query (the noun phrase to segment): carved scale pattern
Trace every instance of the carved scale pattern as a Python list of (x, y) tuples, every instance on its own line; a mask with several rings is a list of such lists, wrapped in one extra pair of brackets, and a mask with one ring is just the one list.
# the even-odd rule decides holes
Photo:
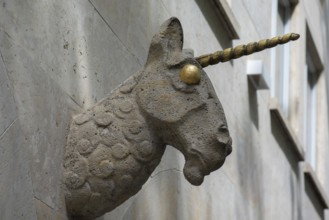
[[(67, 188), (65, 197), (67, 205), (71, 210), (68, 211), (73, 214), (77, 213), (94, 218), (96, 213), (105, 212), (114, 208), (125, 200), (139, 191), (141, 186), (145, 183), (151, 173), (160, 162), (164, 149), (160, 147), (157, 140), (151, 140), (156, 135), (151, 135), (150, 130), (139, 110), (135, 100), (133, 90), (136, 84), (135, 79), (132, 77), (112, 93), (111, 96), (103, 100), (98, 104), (85, 112), (75, 116), (71, 125), (66, 148), (64, 167), (64, 181)], [(93, 207), (96, 203), (98, 207)], [(76, 199), (77, 195), (80, 199)], [(80, 219), (81, 217), (75, 216)]]

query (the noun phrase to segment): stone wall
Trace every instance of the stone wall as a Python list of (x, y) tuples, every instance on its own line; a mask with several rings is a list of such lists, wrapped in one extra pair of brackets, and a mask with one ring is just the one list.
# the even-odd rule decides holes
[[(162, 22), (172, 16), (180, 18), (184, 31), (184, 47), (194, 49), (194, 54), (198, 55), (264, 38), (271, 37), (271, 13), (273, 5), (261, 0), (252, 1), (242, 0), (231, 1), (230, 7), (240, 26), (240, 39), (232, 41), (210, 1), (199, 0), (191, 1), (108, 0), (38, 1), (0, 0), (0, 219), (67, 219), (62, 192), (62, 170), (61, 166), (69, 123), (73, 115), (83, 109), (89, 108), (144, 65), (150, 41)], [(246, 76), (247, 59), (263, 59), (265, 75), (271, 72), (271, 50), (215, 66), (206, 69), (225, 111), (233, 143), (233, 151), (221, 169), (206, 177), (204, 184), (198, 187), (190, 185), (185, 179), (182, 172), (184, 161), (183, 155), (171, 147), (167, 148), (162, 161), (140, 192), (112, 212), (99, 219), (243, 219), (325, 219), (317, 207), (328, 208), (326, 202), (318, 202), (320, 196), (307, 188), (309, 183), (301, 184), (304, 179), (300, 164), (304, 159), (298, 157), (292, 147), (292, 143), (282, 125), (269, 111), (271, 95), (269, 90), (256, 90)], [(300, 0), (293, 13), (292, 22), (293, 31), (301, 33), (301, 39), (292, 46), (291, 59), (292, 82), (290, 97), (292, 109), (285, 121), (302, 143), (303, 99), (300, 92), (302, 83), (301, 75), (305, 64), (305, 21), (310, 26), (321, 58), (325, 60), (326, 54), (323, 48), (327, 47), (322, 8), (323, 0), (310, 4), (309, 0)], [(328, 112), (326, 79), (328, 72), (326, 65), (319, 80), (318, 131), (317, 167), (314, 174), (325, 194), (329, 194), (328, 155)]]

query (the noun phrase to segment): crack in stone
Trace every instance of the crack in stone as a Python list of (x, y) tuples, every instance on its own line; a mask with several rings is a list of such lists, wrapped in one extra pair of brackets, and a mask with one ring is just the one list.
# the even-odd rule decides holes
[(105, 23), (116, 37), (128, 52), (137, 60), (139, 65), (142, 66), (141, 62), (137, 56), (131, 52), (121, 39), (119, 37), (110, 25), (102, 15), (100, 12), (92, 2), (91, 0), (88, 0), (89, 2), (100, 17)]
[(178, 173), (182, 173), (184, 172), (176, 168), (169, 168), (171, 169), (162, 170), (158, 172), (153, 175), (150, 176), (150, 178), (153, 178), (164, 172), (173, 171), (180, 172)]
[(2, 133), (1, 135), (0, 133), (0, 141), (6, 133), (13, 125), (17, 120), (18, 118), (17, 116), (10, 125), (6, 128), (5, 129)]

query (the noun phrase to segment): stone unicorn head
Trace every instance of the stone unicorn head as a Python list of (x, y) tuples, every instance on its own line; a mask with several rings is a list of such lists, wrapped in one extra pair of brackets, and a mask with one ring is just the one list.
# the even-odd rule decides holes
[(65, 196), (68, 213), (72, 219), (93, 219), (112, 210), (139, 191), (159, 163), (167, 144), (178, 149), (184, 156), (186, 160), (183, 172), (187, 180), (194, 185), (199, 185), (203, 182), (204, 177), (222, 166), (226, 157), (232, 152), (232, 141), (230, 137), (223, 109), (209, 79), (202, 68), (206, 66), (236, 58), (296, 38), (293, 34), (281, 37), (250, 44), (195, 58), (189, 53), (183, 50), (183, 33), (181, 25), (177, 18), (171, 18), (162, 25), (159, 32), (152, 39), (146, 64), (142, 71), (133, 75), (104, 99), (91, 108), (82, 113), (75, 116), (70, 127), (63, 166), (64, 170)]

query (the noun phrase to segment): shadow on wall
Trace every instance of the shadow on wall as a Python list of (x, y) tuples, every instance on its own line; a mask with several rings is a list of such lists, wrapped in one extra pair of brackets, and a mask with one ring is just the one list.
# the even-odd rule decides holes
[[(210, 1), (199, 0), (195, 0), (195, 1), (199, 7), (205, 19), (207, 20), (208, 24), (212, 30), (216, 37), (222, 48), (228, 48), (232, 47), (232, 42), (230, 39), (218, 17), (213, 5), (212, 5)], [(217, 50), (220, 48), (216, 49)]]
[(243, 191), (247, 201), (246, 213), (248, 213), (250, 219), (266, 219), (265, 209), (264, 202), (264, 183), (263, 176), (264, 170), (261, 162), (262, 148), (261, 144), (257, 137), (259, 133), (258, 128), (256, 129), (252, 128), (252, 122), (249, 122), (250, 129), (244, 130), (235, 136), (239, 136), (238, 141), (235, 146), (237, 154), (238, 168), (237, 166), (241, 189)]
[(298, 163), (299, 159), (297, 155), (293, 149), (292, 145), (295, 144), (291, 142), (291, 141), (284, 132), (286, 132), (282, 129), (281, 128), (280, 130), (281, 126), (279, 121), (275, 119), (275, 116), (271, 115), (271, 129), (272, 133), (285, 156), (291, 167), (296, 176), (298, 175)]
[(253, 123), (257, 129), (258, 131), (259, 127), (259, 119), (258, 104), (257, 95), (257, 91), (250, 80), (248, 80), (248, 84), (249, 100), (249, 109), (250, 117)]
[[(294, 217), (293, 219), (298, 216), (301, 212), (300, 207), (301, 209), (300, 200), (301, 202), (300, 196), (299, 187), (296, 188), (296, 181), (298, 181), (299, 172), (298, 167), (299, 158), (298, 157), (292, 146), (294, 144), (287, 136), (284, 132), (285, 132), (281, 127), (280, 121), (276, 119), (274, 115), (271, 115), (271, 130), (273, 135), (290, 166), (292, 170), (294, 175), (289, 174), (289, 181), (290, 195), (287, 195), (287, 197), (290, 197), (292, 206), (291, 212), (291, 216)], [(297, 180), (293, 177), (296, 176)]]
[[(305, 176), (305, 180), (304, 189), (308, 198), (313, 205), (314, 208), (317, 215), (318, 215), (319, 219), (325, 219), (324, 212), (324, 211), (326, 208), (326, 204), (322, 203), (320, 199), (319, 201), (319, 197), (318, 193), (315, 188), (312, 178), (307, 173)], [(312, 212), (310, 211), (309, 211), (310, 213)]]

